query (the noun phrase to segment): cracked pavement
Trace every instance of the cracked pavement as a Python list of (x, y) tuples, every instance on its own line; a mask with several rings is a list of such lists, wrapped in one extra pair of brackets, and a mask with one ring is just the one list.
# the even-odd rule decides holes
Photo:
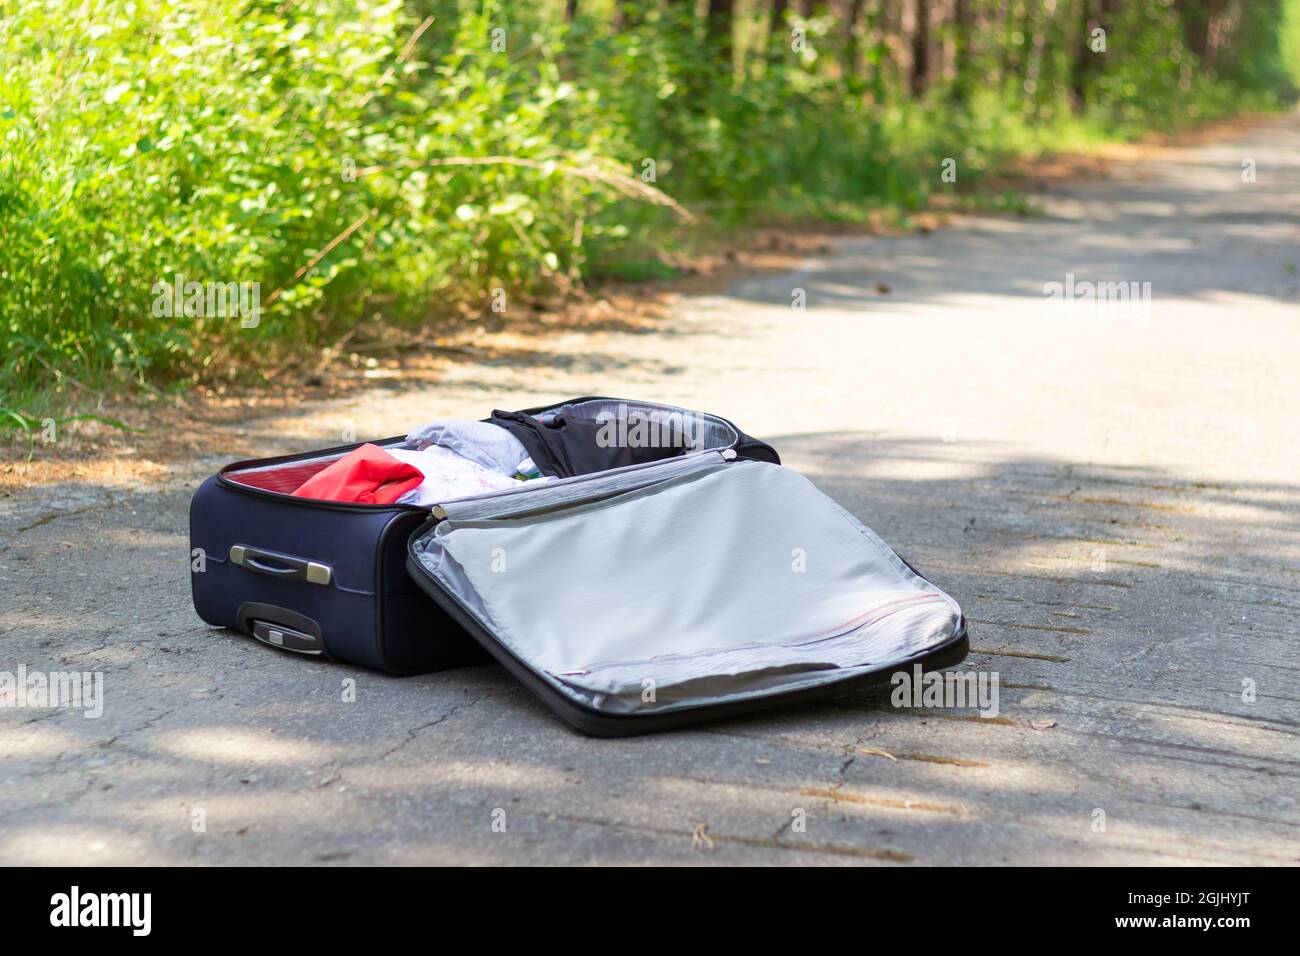
[[(499, 667), (486, 665), (404, 679), (292, 657), (199, 622), (189, 605), (187, 511), (192, 488), (230, 457), (221, 447), (144, 488), (65, 481), (0, 500), (0, 670), (102, 672), (105, 712), (0, 708), (0, 862), (30, 864), (782, 863), (912, 865), (956, 863), (1149, 864), (1300, 862), (1300, 686), (1294, 615), (1300, 611), (1300, 278), (1300, 121), (1292, 114), (1227, 140), (1116, 168), (1111, 178), (1051, 188), (1033, 218), (972, 217), (927, 235), (849, 239), (790, 274), (747, 277), (725, 294), (685, 298), (667, 329), (571, 333), (548, 345), (565, 360), (456, 365), (435, 389), (384, 381), (368, 392), (244, 425), (267, 455), (337, 443), (342, 428), (377, 437), (438, 416), (470, 416), (588, 393), (650, 398), (723, 413), (765, 440), (964, 605), (975, 650), (965, 667), (1000, 674), (1000, 714), (891, 707), (887, 688), (644, 738), (594, 741), (569, 731)], [(1042, 286), (1067, 278), (1151, 282), (1150, 323), (1047, 312)], [(1242, 158), (1256, 160), (1258, 181), (1241, 182)], [(794, 289), (806, 290), (807, 311), (790, 309)]]

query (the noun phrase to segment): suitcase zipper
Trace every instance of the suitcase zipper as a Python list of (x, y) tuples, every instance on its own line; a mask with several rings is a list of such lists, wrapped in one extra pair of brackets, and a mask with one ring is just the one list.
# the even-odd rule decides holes
[(434, 505), (430, 512), (434, 518), (444, 519), (450, 516), (448, 507), (473, 512), (476, 505), (489, 504), (516, 496), (534, 495), (560, 488), (570, 488), (644, 471), (660, 469), (667, 473), (686, 469), (680, 464), (684, 461), (694, 460), (709, 456), (720, 455), (723, 461), (735, 460), (735, 451), (729, 448), (718, 451), (700, 452), (665, 460), (635, 464), (593, 473), (539, 483), (529, 482), (516, 487), (448, 500)]
[(355, 512), (368, 512), (399, 511), (428, 513), (429, 509), (423, 506), (404, 504), (370, 504), (330, 501), (321, 499), (301, 498), (291, 495), (245, 485), (227, 478), (223, 475), (218, 475), (218, 481), (222, 486), (238, 493), (269, 499), (284, 503), (333, 510)]

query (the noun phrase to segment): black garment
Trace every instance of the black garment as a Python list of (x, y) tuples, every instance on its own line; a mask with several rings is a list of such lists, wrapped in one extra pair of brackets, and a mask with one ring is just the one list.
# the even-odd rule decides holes
[(631, 447), (623, 444), (599, 441), (603, 428), (606, 440), (611, 434), (611, 421), (560, 414), (548, 417), (544, 423), (523, 412), (508, 412), (496, 410), (489, 421), (508, 430), (519, 439), (542, 474), (557, 477), (569, 477), (679, 456), (690, 450), (689, 442), (680, 431), (674, 432), (667, 441), (655, 446)]
[[(666, 435), (661, 425), (656, 445), (636, 445), (621, 441), (609, 442), (611, 426), (617, 435), (618, 421), (574, 416), (561, 408), (531, 412), (494, 411), (489, 421), (508, 430), (519, 439), (542, 474), (557, 477), (568, 477), (681, 456), (693, 450), (687, 435), (678, 428)], [(734, 449), (739, 457), (780, 464), (779, 458), (772, 447), (737, 430), (739, 437)], [(534, 414), (542, 414), (540, 422)]]

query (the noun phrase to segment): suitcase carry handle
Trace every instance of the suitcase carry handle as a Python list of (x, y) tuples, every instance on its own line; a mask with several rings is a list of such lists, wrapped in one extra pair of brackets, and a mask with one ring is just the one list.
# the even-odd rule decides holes
[(288, 580), (300, 580), (319, 585), (329, 585), (333, 576), (332, 567), (324, 563), (278, 552), (269, 551), (242, 544), (235, 544), (230, 547), (229, 558), (233, 563), (248, 570)]

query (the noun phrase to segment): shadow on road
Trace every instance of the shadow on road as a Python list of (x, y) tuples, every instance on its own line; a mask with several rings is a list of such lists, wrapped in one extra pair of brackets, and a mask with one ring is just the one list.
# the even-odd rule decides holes
[[(698, 860), (691, 829), (706, 822), (719, 859), (825, 858), (850, 862), (991, 862), (1007, 844), (986, 839), (989, 826), (1017, 845), (1011, 861), (1285, 861), (1296, 856), (1297, 690), (1292, 634), (1300, 600), (1300, 485), (1205, 485), (1151, 469), (1100, 467), (1044, 459), (1000, 457), (997, 447), (838, 433), (774, 437), (786, 458), (964, 604), (975, 650), (965, 667), (999, 673), (1000, 717), (890, 706), (889, 688), (851, 692), (830, 701), (648, 738), (596, 742), (569, 732), (500, 669), (489, 665), (404, 680), (294, 658), (198, 623), (189, 605), (183, 495), (140, 499), (98, 489), (116, 503), (7, 528), (0, 557), (6, 580), (0, 635), (9, 664), (52, 670), (100, 670), (106, 677), (107, 711), (98, 721), (67, 711), (0, 713), (6, 784), (0, 791), (0, 861), (27, 863), (166, 861), (343, 862), (470, 860)], [(107, 579), (86, 574), (106, 561), (123, 570)], [(1098, 807), (1113, 821), (1104, 834), (1091, 828)], [(494, 809), (510, 820), (506, 835), (491, 831)], [(808, 815), (805, 833), (788, 828), (796, 809)], [(343, 701), (347, 681), (355, 681), (356, 701)]]

